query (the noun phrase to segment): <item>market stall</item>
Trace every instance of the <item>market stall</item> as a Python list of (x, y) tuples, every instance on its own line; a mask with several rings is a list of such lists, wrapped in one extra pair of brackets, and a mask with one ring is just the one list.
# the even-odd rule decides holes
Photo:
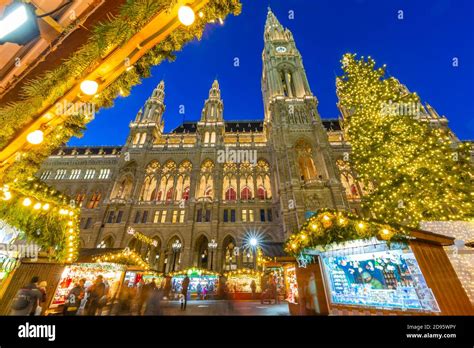
[(214, 298), (217, 292), (219, 280), (219, 274), (211, 271), (195, 268), (192, 268), (181, 271), (171, 273), (171, 299), (177, 299), (182, 289), (182, 282), (185, 277), (188, 276), (190, 281), (188, 289), (188, 294), (190, 294), (191, 298), (201, 299), (208, 298)]
[[(384, 224), (377, 221), (365, 220), (351, 214), (327, 210), (323, 210), (311, 218), (304, 224), (300, 233), (293, 235), (287, 243), (287, 251), (297, 259), (298, 265), (295, 270), (298, 291), (297, 306), (290, 306), (291, 313), (302, 315), (368, 315), (400, 315), (404, 314), (441, 315), (472, 315), (472, 307), (466, 294), (449, 261), (443, 247), (452, 244), (454, 239), (429, 232)], [(451, 294), (448, 299), (446, 293)]]
[(149, 283), (153, 280), (158, 287), (162, 287), (164, 279), (163, 275), (160, 273), (151, 271), (133, 270), (127, 270), (124, 279), (123, 284), (127, 284), (129, 288), (130, 287), (135, 287), (142, 279), (145, 283)]
[(296, 273), (296, 264), (289, 264), (284, 266), (285, 292), (285, 300), (289, 303), (290, 313), (297, 305), (299, 298), (298, 291), (298, 287)]
[(122, 265), (110, 263), (80, 263), (65, 266), (64, 270), (61, 276), (52, 300), (49, 307), (49, 312), (54, 312), (59, 311), (59, 307), (63, 305), (65, 302), (66, 297), (69, 292), (80, 279), (86, 279), (85, 288), (88, 288), (95, 280), (97, 276), (102, 275), (104, 279), (104, 283), (109, 287), (108, 297), (113, 298), (119, 290), (126, 267)]
[(256, 290), (256, 298), (259, 298), (262, 291), (262, 282), (263, 272), (247, 269), (239, 269), (239, 270), (228, 272), (224, 274), (226, 280), (227, 290), (230, 298), (238, 300), (248, 300), (252, 299), (252, 290), (251, 286), (252, 282), (255, 282)]

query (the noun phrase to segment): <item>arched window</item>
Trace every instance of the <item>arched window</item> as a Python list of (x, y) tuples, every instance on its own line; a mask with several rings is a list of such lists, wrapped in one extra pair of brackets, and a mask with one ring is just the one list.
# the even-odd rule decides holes
[(196, 198), (203, 198), (201, 197), (213, 198), (213, 182), (214, 162), (208, 159), (203, 162), (201, 166), (200, 176), (199, 187), (196, 194)]
[(244, 187), (241, 191), (241, 200), (251, 200), (252, 198), (252, 193), (249, 187)]
[(205, 134), (204, 139), (204, 143), (207, 143), (205, 144), (209, 143), (210, 135), (210, 133), (206, 131)]
[(258, 187), (257, 192), (257, 198), (261, 200), (263, 200), (267, 199), (267, 195), (264, 187), (263, 186), (259, 186), (261, 187)]
[(187, 201), (189, 200), (190, 189), (191, 188), (187, 187), (183, 190), (182, 199), (182, 200)]
[(175, 161), (169, 160), (163, 165), (161, 174), (161, 178), (159, 188), (157, 195), (157, 200), (161, 200), (165, 199), (167, 201), (174, 200), (176, 196), (174, 191), (175, 183), (175, 178), (177, 174), (177, 170)]
[(114, 240), (112, 236), (108, 236), (100, 242), (97, 246), (97, 248), (113, 248), (114, 244)]
[(235, 240), (230, 236), (229, 236), (224, 239), (223, 246), (223, 267), (224, 271), (227, 271), (236, 270), (238, 266), (237, 263), (237, 252)]
[(140, 137), (140, 133), (137, 133), (134, 138), (133, 141), (133, 145), (135, 145), (139, 143)]
[(99, 192), (95, 192), (92, 196), (89, 202), (87, 207), (88, 209), (92, 209), (97, 208), (98, 205), (101, 199), (101, 193)]
[(143, 133), (141, 137), (140, 144), (143, 145), (145, 143), (147, 134), (145, 133)]
[(125, 200), (130, 198), (132, 191), (133, 185), (133, 181), (131, 177), (129, 176), (125, 176), (120, 179), (120, 180), (116, 182), (113, 192), (111, 196), (112, 199), (121, 199)]
[(210, 141), (213, 145), (216, 141), (216, 132), (212, 132), (211, 135)]
[(166, 200), (167, 202), (175, 200), (174, 199), (174, 188), (170, 188), (167, 193), (166, 196)]
[(194, 259), (196, 264), (198, 268), (204, 269), (208, 269), (210, 266), (210, 258), (208, 248), (208, 239), (204, 236), (202, 236), (197, 239), (195, 247), (195, 255)]
[(270, 194), (272, 193), (270, 177), (270, 167), (269, 163), (265, 160), (262, 159), (257, 161), (256, 172), (257, 197), (262, 200), (271, 199), (272, 195)]
[(225, 200), (233, 201), (236, 200), (236, 192), (234, 188), (231, 187), (227, 189), (225, 193)]

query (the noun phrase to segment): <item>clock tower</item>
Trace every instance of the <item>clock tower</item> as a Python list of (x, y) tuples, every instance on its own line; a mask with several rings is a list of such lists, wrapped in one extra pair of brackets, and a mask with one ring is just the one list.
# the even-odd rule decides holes
[(304, 67), (302, 57), (296, 46), (292, 33), (281, 24), (269, 8), (264, 32), (263, 67), (261, 83), (265, 110), (265, 127), (274, 158), (273, 161), (276, 181), (275, 186), (279, 190), (279, 195), (283, 227), (286, 237), (299, 230), (309, 213), (322, 208), (329, 208), (345, 210), (348, 206), (330, 145), (317, 108), (318, 101), (311, 91)]

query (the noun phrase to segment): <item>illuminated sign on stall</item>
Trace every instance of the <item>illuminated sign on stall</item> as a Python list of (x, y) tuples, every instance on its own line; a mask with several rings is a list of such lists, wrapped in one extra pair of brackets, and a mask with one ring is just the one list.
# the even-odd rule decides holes
[(354, 248), (340, 249), (321, 253), (321, 257), (326, 279), (329, 285), (331, 302), (334, 304), (363, 306), (388, 309), (425, 311), (430, 312), (440, 312), (438, 304), (431, 289), (427, 285), (414, 254), (408, 245), (399, 243), (393, 243), (390, 248), (385, 243), (366, 241), (365, 245)]

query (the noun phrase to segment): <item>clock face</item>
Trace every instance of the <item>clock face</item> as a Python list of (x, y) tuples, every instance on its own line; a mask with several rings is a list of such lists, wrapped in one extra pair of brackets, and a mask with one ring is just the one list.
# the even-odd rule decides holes
[(285, 53), (287, 51), (286, 47), (280, 46), (279, 45), (276, 49), (277, 52), (280, 53)]

